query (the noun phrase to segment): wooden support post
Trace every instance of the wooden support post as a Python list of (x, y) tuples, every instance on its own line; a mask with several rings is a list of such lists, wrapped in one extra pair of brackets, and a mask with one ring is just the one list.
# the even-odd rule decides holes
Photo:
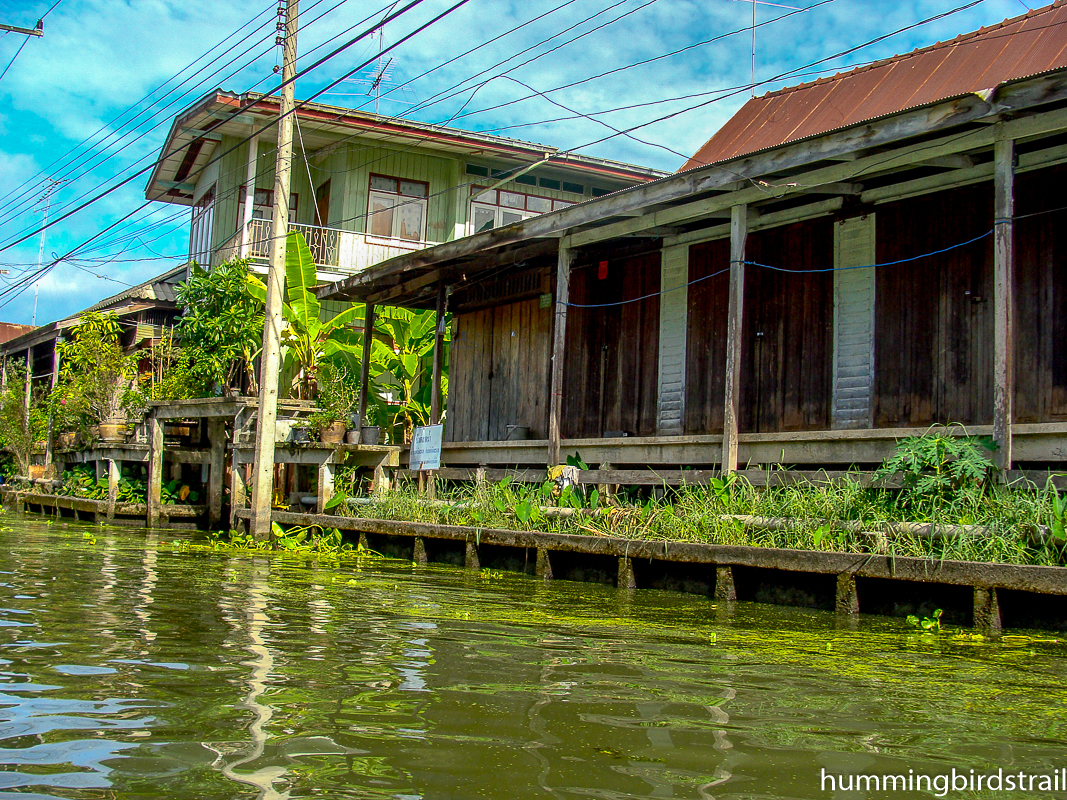
[(741, 344), (743, 314), (745, 245), (747, 237), (748, 215), (747, 204), (734, 205), (731, 210), (731, 253), (727, 327), (723, 441), (722, 446), (722, 472), (729, 472), (737, 469), (738, 448), (738, 421), (740, 390)]
[(569, 288), (570, 270), (573, 259), (569, 236), (560, 240), (558, 251), (553, 341), (551, 355), (551, 371), (549, 417), (549, 467), (560, 464), (561, 440), (561, 421), (567, 313), (569, 301)]
[(547, 581), (553, 579), (552, 569), (549, 552), (546, 548), (537, 548), (536, 552), (535, 573), (537, 578)]
[[(607, 483), (597, 485), (600, 503), (603, 503), (612, 497), (614, 492), (615, 484)], [(613, 466), (608, 462), (604, 462), (599, 465), (599, 471), (609, 472), (613, 470)]]
[(375, 493), (379, 494), (390, 491), (390, 477), (386, 467), (379, 463), (374, 469), (374, 475), (373, 480)]
[(1001, 633), (1002, 623), (996, 588), (974, 587), (973, 621), (975, 628), (986, 635), (997, 635)]
[(358, 427), (365, 425), (365, 417), (369, 395), (370, 371), (375, 313), (375, 305), (367, 302), (365, 310), (364, 330), (362, 354), (361, 373), (358, 408)]
[(25, 366), (24, 407), (24, 418), (23, 422), (24, 430), (29, 431), (29, 416), (32, 397), (32, 368), (33, 364), (32, 357), (33, 346), (29, 346), (26, 351)]
[(478, 551), (478, 547), (476, 543), (468, 540), (466, 543), (465, 554), (465, 568), (478, 571), (480, 570), (480, 560)]
[(424, 538), (419, 536), (414, 537), (413, 557), (413, 561), (420, 565), (424, 565), (428, 563), (428, 557), (426, 551)]
[(618, 558), (618, 571), (617, 586), (621, 589), (636, 589), (637, 585), (632, 560), (628, 557), (623, 556)]
[[(54, 417), (53, 412), (49, 411), (47, 427), (47, 431), (45, 455), (45, 477), (55, 477), (55, 473), (52, 468), (54, 457)], [(53, 341), (52, 366), (50, 385), (50, 390), (54, 390), (58, 382), (59, 370), (59, 362), (60, 358), (57, 346), (58, 339)]]
[(714, 593), (715, 600), (729, 601), (733, 601), (737, 599), (737, 595), (731, 566), (716, 566), (716, 581)]
[(431, 407), (430, 424), (435, 425), (440, 422), (442, 411), (441, 385), (443, 368), (446, 306), (447, 300), (447, 289), (444, 281), (439, 279), (436, 309), (436, 325), (432, 366)]
[(121, 477), (121, 469), (118, 461), (110, 458), (107, 462), (107, 470), (108, 488), (106, 512), (107, 519), (114, 519), (117, 500), (117, 493), (119, 484)]
[(836, 588), (835, 609), (837, 613), (852, 615), (859, 613), (859, 604), (856, 586), (856, 579), (854, 573), (842, 573), (837, 575)]
[(246, 508), (247, 496), (247, 465), (238, 463), (235, 456), (231, 468), (230, 528), (235, 530), (242, 529), (246, 526), (246, 521), (237, 517), (237, 510)]
[(161, 521), (162, 513), (161, 493), (163, 482), (164, 459), (163, 454), (164, 428), (163, 421), (157, 418), (153, 413), (145, 417), (149, 433), (149, 453), (147, 499), (147, 526), (151, 528), (158, 527)]
[(225, 477), (225, 459), (226, 445), (225, 422), (221, 419), (208, 419), (207, 426), (209, 441), (208, 481), (207, 486), (208, 524), (209, 528), (215, 528), (222, 520), (222, 505)]
[(321, 514), (325, 512), (325, 505), (333, 496), (335, 492), (334, 473), (334, 465), (331, 461), (326, 461), (319, 466), (318, 470), (317, 495), (317, 512)]
[(1014, 262), (1015, 258), (1013, 237), (1014, 195), (1014, 141), (1004, 135), (1003, 122), (996, 125), (994, 153), (995, 233), (994, 277), (994, 342), (993, 433), (998, 449), (995, 455), (997, 466), (1003, 471), (1011, 470), (1012, 461), (1012, 432), (1014, 389), (1014, 352), (1015, 342), (1013, 317), (1014, 293)]

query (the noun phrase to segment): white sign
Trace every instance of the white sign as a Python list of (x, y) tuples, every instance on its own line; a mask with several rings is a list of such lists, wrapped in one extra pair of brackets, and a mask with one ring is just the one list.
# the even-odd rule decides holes
[(429, 426), (415, 428), (410, 449), (410, 469), (414, 471), (435, 470), (440, 468), (440, 463), (442, 444), (443, 425), (438, 424)]

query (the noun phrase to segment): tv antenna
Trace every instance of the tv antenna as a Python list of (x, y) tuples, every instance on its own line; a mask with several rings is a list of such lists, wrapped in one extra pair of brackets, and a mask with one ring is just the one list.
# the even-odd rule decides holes
[(737, 2), (746, 2), (750, 3), (752, 8), (751, 15), (751, 96), (755, 98), (756, 79), (755, 75), (756, 69), (756, 27), (757, 23), (756, 18), (757, 5), (762, 5), (799, 11), (806, 10), (800, 7), (796, 7), (767, 1), (768, 0), (734, 0)]

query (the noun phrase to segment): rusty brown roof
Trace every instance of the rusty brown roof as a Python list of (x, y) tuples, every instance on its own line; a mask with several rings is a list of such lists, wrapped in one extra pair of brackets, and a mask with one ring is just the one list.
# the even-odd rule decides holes
[(679, 171), (740, 156), (924, 105), (995, 87), (1007, 81), (1028, 77), (1067, 67), (1067, 0), (1057, 0), (1053, 4), (958, 37), (830, 77), (773, 92), (748, 101)]

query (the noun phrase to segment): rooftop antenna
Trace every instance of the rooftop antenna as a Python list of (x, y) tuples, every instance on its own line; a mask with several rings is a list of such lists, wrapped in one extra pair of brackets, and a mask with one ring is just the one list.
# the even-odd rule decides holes
[(750, 2), (752, 7), (751, 20), (751, 97), (755, 97), (756, 79), (755, 75), (756, 69), (756, 10), (757, 5), (763, 5), (799, 11), (804, 10), (803, 8), (771, 2), (764, 0), (734, 0), (738, 2)]
[[(38, 271), (42, 268), (45, 245), (45, 241), (51, 198), (54, 192), (67, 181), (48, 178), (48, 183), (37, 203), (45, 203), (42, 210), (44, 215), (39, 245), (38, 262)], [(38, 306), (39, 292), (39, 278), (34, 285), (34, 303), (31, 324), (35, 327)]]

